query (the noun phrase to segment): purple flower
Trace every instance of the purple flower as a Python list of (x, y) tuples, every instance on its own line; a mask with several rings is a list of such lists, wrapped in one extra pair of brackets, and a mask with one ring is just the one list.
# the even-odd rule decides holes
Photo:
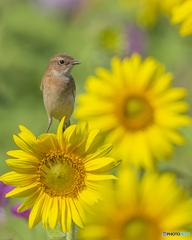
[(128, 43), (127, 49), (126, 52), (128, 56), (130, 56), (135, 52), (139, 53), (140, 55), (145, 56), (147, 52), (148, 46), (148, 42), (147, 33), (143, 30), (137, 26), (132, 24), (129, 24), (126, 28), (126, 36)]
[(0, 206), (5, 206), (8, 202), (9, 198), (5, 198), (6, 193), (7, 193), (14, 189), (15, 187), (7, 185), (0, 181)]
[(11, 212), (14, 216), (28, 220), (29, 219), (29, 215), (31, 210), (31, 208), (28, 209), (22, 212), (17, 212), (17, 210), (21, 205), (21, 203), (19, 203), (15, 204), (11, 209)]

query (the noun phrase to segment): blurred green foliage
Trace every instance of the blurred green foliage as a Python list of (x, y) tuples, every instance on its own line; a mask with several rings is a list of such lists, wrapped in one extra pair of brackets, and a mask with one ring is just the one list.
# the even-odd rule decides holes
[[(42, 98), (42, 93), (39, 88), (42, 76), (43, 76), (50, 57), (59, 53), (68, 53), (83, 64), (73, 68), (72, 74), (76, 82), (77, 88), (77, 94), (84, 92), (84, 83), (89, 75), (94, 75), (96, 66), (110, 69), (110, 60), (115, 54), (121, 57), (129, 54), (123, 50), (129, 46), (129, 38), (124, 31), (129, 24), (136, 24), (133, 19), (134, 12), (125, 11), (115, 0), (96, 1), (92, 2), (87, 1), (85, 6), (81, 10), (72, 12), (62, 11), (56, 12), (44, 11), (34, 4), (32, 0), (8, 0), (0, 2), (0, 122), (0, 174), (10, 170), (5, 161), (7, 157), (6, 152), (17, 148), (11, 135), (19, 133), (18, 125), (23, 125), (29, 129), (37, 136), (45, 132), (48, 124), (48, 121)], [(149, 29), (142, 29), (146, 34), (148, 41), (148, 47), (144, 56), (151, 56), (155, 58), (166, 66), (166, 71), (172, 71), (175, 77), (173, 85), (177, 87), (186, 87), (189, 92), (187, 100), (192, 105), (192, 83), (191, 79), (192, 75), (192, 49), (191, 47), (192, 37), (181, 38), (179, 35), (178, 26), (172, 26), (166, 17), (161, 17), (153, 28)], [(178, 181), (188, 190), (192, 192), (191, 161), (190, 154), (192, 143), (192, 127), (188, 127), (181, 130), (186, 137), (187, 144), (183, 147), (176, 147), (176, 151), (171, 161), (164, 163), (159, 162), (159, 170), (164, 171), (169, 170), (175, 172), (178, 176)], [(0, 229), (0, 240), (11, 239), (15, 240), (30, 239), (45, 239), (46, 233), (41, 224), (34, 228), (37, 230), (30, 230), (26, 222), (10, 216), (9, 211), (9, 207), (7, 205), (8, 221), (4, 230)], [(52, 125), (50, 131), (55, 133), (59, 122), (55, 119)], [(72, 118), (72, 124), (77, 123), (76, 119)], [(12, 203), (17, 202), (19, 199), (11, 199)], [(37, 234), (36, 238), (33, 234)]]

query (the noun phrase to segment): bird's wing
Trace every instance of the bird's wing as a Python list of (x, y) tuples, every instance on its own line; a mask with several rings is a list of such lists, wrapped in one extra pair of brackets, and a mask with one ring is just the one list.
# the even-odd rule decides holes
[(40, 86), (40, 90), (43, 91), (43, 81), (42, 81)]
[(75, 87), (72, 91), (72, 93), (75, 99), (76, 95), (76, 89)]
[(44, 88), (43, 85), (43, 84), (45, 80), (45, 75), (44, 75), (41, 82), (40, 89), (42, 92)]
[(75, 99), (76, 95), (76, 87), (75, 82), (72, 76), (70, 76), (70, 82), (72, 89), (72, 93)]

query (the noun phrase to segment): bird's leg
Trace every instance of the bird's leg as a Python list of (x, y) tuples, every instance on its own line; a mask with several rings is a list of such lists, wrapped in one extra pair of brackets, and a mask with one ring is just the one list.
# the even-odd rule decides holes
[(67, 128), (67, 124), (65, 123), (64, 122), (63, 129), (63, 134), (64, 132)]
[(47, 134), (52, 123), (52, 119), (53, 118), (49, 117), (49, 125), (46, 131)]
[[(63, 133), (67, 128), (68, 127), (66, 122), (64, 122), (63, 129)], [(69, 127), (70, 125), (70, 119), (69, 121)], [(60, 121), (61, 121), (61, 120), (60, 119)]]
[[(64, 121), (62, 133), (64, 133), (64, 132), (66, 128), (65, 127), (65, 123)], [(58, 121), (61, 122), (61, 119)]]

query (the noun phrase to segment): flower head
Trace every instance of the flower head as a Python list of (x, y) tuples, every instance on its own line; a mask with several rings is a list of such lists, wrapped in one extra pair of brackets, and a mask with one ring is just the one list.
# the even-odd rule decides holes
[(28, 197), (26, 201), (19, 207), (18, 211), (21, 212), (31, 207), (29, 219), (29, 227), (31, 228), (36, 225), (42, 220), (45, 229), (47, 229), (47, 219), (52, 230), (60, 222), (64, 233), (70, 230), (72, 220), (82, 228), (85, 220), (84, 209), (89, 209), (89, 206), (98, 201), (100, 197), (99, 190), (99, 180), (115, 179), (114, 175), (105, 175), (105, 172), (109, 171), (118, 166), (120, 162), (105, 156), (112, 148), (111, 144), (101, 146), (101, 138), (99, 135), (99, 130), (94, 130), (89, 133), (87, 123), (82, 134), (79, 125), (75, 125), (68, 127), (63, 134), (62, 130), (64, 119), (60, 123), (57, 131), (57, 135), (53, 134), (43, 134), (36, 138), (29, 130), (20, 125), (21, 132), (18, 137), (14, 135), (14, 139), (20, 150), (9, 151), (8, 155), (15, 157), (15, 159), (8, 159), (6, 162), (14, 171), (5, 174), (0, 178), (4, 183), (18, 187), (6, 195), (8, 197), (12, 196), (21, 198)]
[(178, 132), (178, 127), (190, 124), (190, 117), (181, 114), (187, 110), (188, 106), (183, 100), (186, 95), (186, 90), (178, 88), (171, 88), (172, 74), (168, 73), (164, 74), (164, 67), (151, 57), (142, 62), (139, 55), (135, 54), (129, 59), (127, 58), (121, 63), (117, 57), (112, 60), (112, 72), (102, 69), (97, 70), (98, 77), (89, 77), (87, 81), (86, 86), (88, 93), (80, 96), (79, 101), (80, 105), (76, 111), (76, 116), (83, 120), (89, 120), (90, 126), (93, 128), (97, 127), (101, 129), (106, 137), (106, 142), (114, 142), (113, 154), (122, 159), (138, 167), (150, 168), (155, 166), (155, 159), (166, 159), (172, 155), (173, 151), (173, 144), (184, 144), (184, 139)]
[(172, 17), (171, 21), (174, 25), (175, 24), (182, 22), (182, 24), (180, 28), (180, 35), (182, 36), (186, 36), (192, 34), (192, 1), (190, 0), (186, 0), (179, 4), (173, 9), (172, 13)]
[[(192, 224), (192, 203), (182, 189), (175, 184), (175, 175), (168, 173), (161, 174), (157, 173), (146, 173), (139, 182), (134, 172), (128, 169), (119, 172), (119, 180), (115, 189), (110, 195), (107, 191), (106, 200), (99, 205), (95, 206), (94, 215), (90, 215), (87, 219), (87, 225), (84, 229), (80, 230), (80, 234), (81, 239), (98, 240), (155, 240), (164, 240), (163, 232), (189, 232), (189, 228)], [(178, 239), (185, 239), (181, 235)], [(173, 238), (167, 236), (168, 239)]]

